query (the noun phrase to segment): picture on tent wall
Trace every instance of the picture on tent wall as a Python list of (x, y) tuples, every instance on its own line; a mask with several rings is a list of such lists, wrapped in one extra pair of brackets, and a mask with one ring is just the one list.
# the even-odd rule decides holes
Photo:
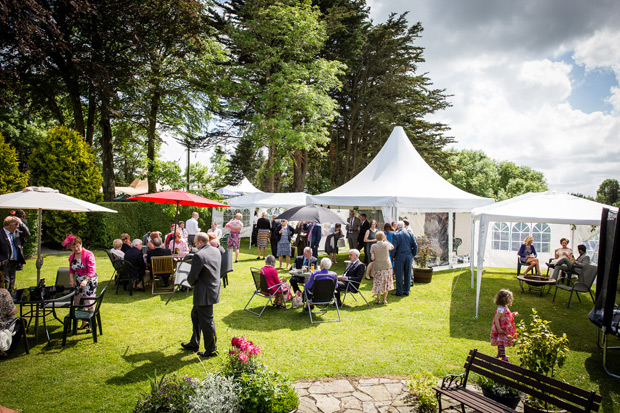
[(448, 213), (425, 213), (424, 228), (424, 234), (426, 235), (430, 242), (436, 257), (439, 257), (439, 262), (435, 265), (444, 265), (448, 264), (448, 222), (449, 220)]

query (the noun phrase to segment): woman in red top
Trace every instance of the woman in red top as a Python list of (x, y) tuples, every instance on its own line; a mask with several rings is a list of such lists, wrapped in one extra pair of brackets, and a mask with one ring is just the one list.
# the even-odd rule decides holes
[(276, 306), (280, 308), (285, 308), (285, 302), (293, 297), (290, 291), (290, 287), (285, 279), (280, 280), (276, 268), (275, 270), (276, 258), (272, 255), (268, 255), (265, 259), (265, 266), (261, 269), (261, 273), (264, 275), (269, 291), (263, 291), (264, 294), (272, 294), (277, 293), (273, 303)]

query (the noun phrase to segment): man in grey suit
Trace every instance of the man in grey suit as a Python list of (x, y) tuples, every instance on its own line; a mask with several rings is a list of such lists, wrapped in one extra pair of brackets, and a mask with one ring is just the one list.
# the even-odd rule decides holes
[(355, 216), (355, 211), (350, 209), (349, 214), (349, 218), (347, 221), (346, 229), (347, 231), (347, 238), (349, 246), (349, 249), (356, 249), (358, 246), (358, 238), (360, 233), (360, 229), (361, 223), (360, 219)]
[(224, 251), (222, 247), (214, 247), (209, 244), (209, 238), (205, 232), (197, 232), (194, 238), (194, 244), (199, 251), (193, 256), (191, 269), (188, 275), (188, 281), (194, 288), (193, 308), (191, 314), (193, 329), (192, 337), (188, 343), (180, 343), (185, 350), (198, 351), (200, 344), (201, 333), (204, 339), (205, 351), (196, 353), (204, 357), (212, 357), (217, 356), (217, 340), (213, 314), (213, 305), (219, 303), (221, 286), (220, 279), (221, 257)]
[(559, 276), (559, 272), (562, 271), (569, 273), (580, 274), (581, 270), (583, 266), (591, 263), (590, 257), (586, 253), (586, 246), (582, 244), (578, 246), (579, 257), (573, 262), (568, 258), (564, 257), (558, 260), (558, 261), (555, 265), (554, 271), (552, 277), (553, 279), (557, 280)]

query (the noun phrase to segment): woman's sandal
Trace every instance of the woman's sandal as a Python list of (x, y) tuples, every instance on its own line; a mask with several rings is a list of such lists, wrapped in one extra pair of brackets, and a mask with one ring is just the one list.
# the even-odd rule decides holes
[(82, 325), (77, 329), (81, 330), (84, 329), (88, 329), (90, 328), (90, 324), (88, 323), (86, 323)]

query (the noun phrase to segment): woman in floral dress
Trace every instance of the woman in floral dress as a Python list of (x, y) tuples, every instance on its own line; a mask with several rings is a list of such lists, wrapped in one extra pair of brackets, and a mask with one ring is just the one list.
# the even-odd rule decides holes
[(238, 213), (235, 215), (235, 219), (230, 220), (224, 227), (230, 231), (230, 233), (227, 244), (228, 248), (235, 251), (235, 262), (238, 262), (239, 248), (240, 248), (241, 232), (243, 228), (242, 217), (242, 213)]
[[(82, 242), (81, 238), (72, 235), (68, 235), (61, 245), (73, 251), (69, 258), (69, 263), (70, 287), (77, 287), (77, 292), (74, 296), (74, 302), (76, 305), (80, 304), (80, 299), (84, 297), (96, 297), (98, 281), (96, 270), (95, 255), (91, 252), (82, 247)], [(88, 322), (84, 321), (79, 329), (90, 327)], [(93, 305), (89, 310), (94, 310), (94, 300)]]
[(386, 241), (385, 232), (379, 231), (376, 234), (376, 242), (370, 247), (371, 258), (373, 261), (373, 284), (372, 293), (377, 295), (377, 304), (387, 304), (387, 296), (390, 290), (394, 289), (392, 270), (392, 263), (390, 257), (389, 251), (394, 248), (392, 244)]

